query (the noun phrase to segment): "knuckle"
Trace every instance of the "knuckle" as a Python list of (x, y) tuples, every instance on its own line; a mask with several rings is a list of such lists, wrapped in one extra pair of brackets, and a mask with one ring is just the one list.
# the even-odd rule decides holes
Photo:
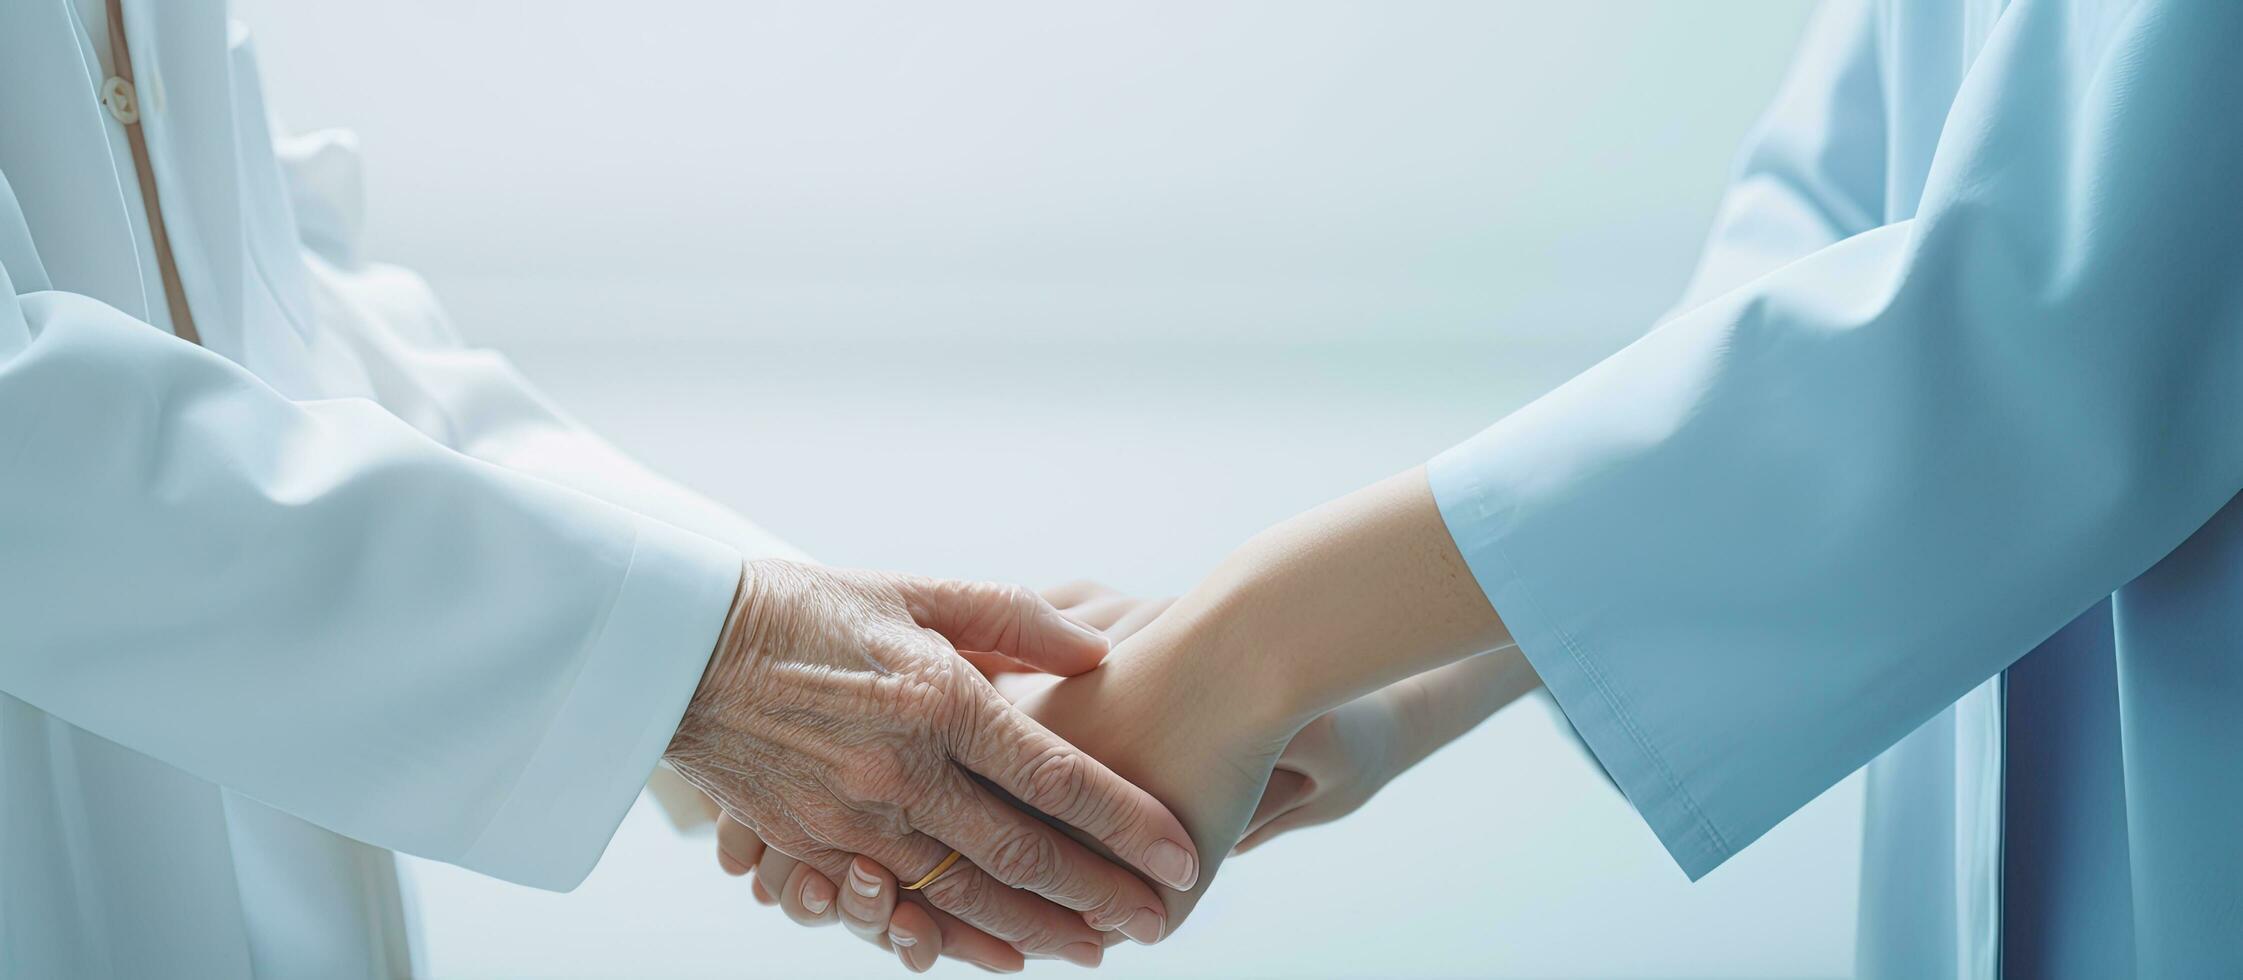
[(1057, 929), (1042, 921), (1032, 919), (1022, 925), (1017, 936), (1013, 941), (1023, 949), (1044, 952), (1055, 950), (1065, 943)]
[(968, 873), (955, 873), (942, 876), (922, 889), (922, 894), (939, 907), (972, 924), (991, 931), (1004, 926), (994, 918), (995, 909), (989, 879), (979, 875)]
[(832, 774), (834, 788), (852, 804), (874, 801), (896, 801), (913, 780), (912, 767), (905, 762), (900, 747), (876, 740)]
[(1017, 644), (1026, 625), (1036, 621), (1048, 606), (1042, 596), (1024, 585), (1013, 584), (1004, 587), (1002, 604), (1008, 611), (1007, 620), (1003, 625), (1004, 634), (1002, 638), (1008, 646)]
[(898, 709), (925, 741), (923, 747), (945, 752), (970, 743), (989, 726), (992, 706), (1001, 699), (963, 658), (954, 653), (929, 658), (899, 683), (910, 688)]
[(1048, 836), (1031, 832), (1018, 832), (1010, 835), (998, 844), (984, 870), (999, 881), (1009, 886), (1042, 893), (1051, 890), (1058, 878), (1057, 869), (1061, 855), (1057, 843)]
[[(1142, 895), (1133, 894), (1128, 885), (1110, 878), (1102, 878), (1095, 887), (1098, 894), (1083, 910), (1087, 920), (1102, 928), (1115, 928), (1130, 917), (1139, 906), (1154, 898), (1149, 891)], [(1137, 879), (1127, 878), (1127, 882), (1134, 883)]]
[(1118, 927), (1134, 914), (1139, 903), (1124, 900), (1124, 893), (1118, 890), (1089, 912), (1090, 919), (1103, 929), (1112, 929)]
[(1042, 595), (1022, 584), (1013, 583), (1000, 586), (999, 598), (1003, 604), (1008, 605), (1015, 614), (1027, 614), (1040, 610), (1045, 604)]
[(1081, 755), (1069, 750), (1056, 750), (1047, 753), (1035, 763), (1024, 783), (1029, 793), (1028, 804), (1049, 815), (1058, 816), (1075, 814), (1085, 801), (1089, 779), (1088, 763)]

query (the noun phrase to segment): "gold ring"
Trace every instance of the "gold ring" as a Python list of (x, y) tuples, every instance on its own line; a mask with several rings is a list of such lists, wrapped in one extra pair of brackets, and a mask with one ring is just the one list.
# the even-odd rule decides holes
[(911, 884), (902, 886), (902, 890), (909, 891), (919, 890), (932, 883), (955, 863), (960, 859), (960, 852), (953, 849), (946, 858), (939, 863), (935, 868), (917, 881)]

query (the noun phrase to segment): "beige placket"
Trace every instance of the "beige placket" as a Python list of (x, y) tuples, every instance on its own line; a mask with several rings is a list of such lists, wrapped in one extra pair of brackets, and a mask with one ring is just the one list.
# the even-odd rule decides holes
[(107, 25), (113, 75), (106, 79), (101, 90), (101, 102), (125, 130), (135, 166), (151, 235), (152, 249), (159, 268), (163, 292), (175, 335), (199, 345), (199, 336), (189, 310), (163, 216), (144, 130), (140, 123), (141, 102), (134, 80), (134, 74), (124, 27), (120, 0), (106, 0)]

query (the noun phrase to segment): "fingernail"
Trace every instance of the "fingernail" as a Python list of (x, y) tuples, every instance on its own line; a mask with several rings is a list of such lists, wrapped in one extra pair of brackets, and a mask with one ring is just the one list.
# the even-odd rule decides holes
[(823, 890), (812, 885), (804, 887), (803, 894), (804, 907), (812, 914), (822, 914), (828, 907), (831, 901), (830, 896), (823, 894)]
[(1163, 917), (1150, 909), (1139, 909), (1125, 922), (1120, 926), (1120, 931), (1131, 939), (1139, 943), (1148, 945), (1156, 943), (1161, 939), (1164, 926)]
[(912, 947), (918, 941), (916, 937), (898, 927), (891, 927), (888, 936), (890, 942), (899, 947)]
[(1102, 959), (1103, 951), (1100, 946), (1090, 943), (1074, 943), (1062, 947), (1056, 952), (1059, 957), (1082, 967), (1097, 967)]
[(1146, 867), (1154, 876), (1173, 889), (1187, 892), (1196, 882), (1197, 863), (1196, 855), (1172, 840), (1162, 839), (1154, 842), (1147, 850), (1145, 858)]
[(880, 881), (865, 873), (860, 867), (852, 864), (850, 871), (849, 878), (852, 889), (861, 896), (868, 898), (877, 898), (881, 891)]

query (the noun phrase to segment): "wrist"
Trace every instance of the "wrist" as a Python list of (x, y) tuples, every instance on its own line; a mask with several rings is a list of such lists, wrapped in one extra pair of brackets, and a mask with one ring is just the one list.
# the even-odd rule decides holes
[(1327, 709), (1351, 699), (1332, 672), (1314, 668), (1322, 658), (1307, 648), (1320, 638), (1302, 630), (1303, 620), (1289, 608), (1307, 597), (1298, 582), (1289, 582), (1281, 527), (1262, 533), (1243, 545), (1134, 640), (1128, 670), (1159, 675), (1163, 689), (1195, 692), (1195, 696), (1217, 704), (1243, 734), (1283, 742)]
[(1457, 551), (1419, 470), (1413, 470), (1281, 523), (1249, 540), (1156, 624), (1189, 639), (1181, 647), (1213, 662), (1193, 668), (1210, 684), (1232, 691), (1270, 725), (1295, 728), (1333, 708), (1412, 676), (1510, 643), (1508, 634)]
[(1247, 573), (1228, 560), (1219, 569), (1132, 638), (1100, 669), (1127, 689), (1154, 692), (1166, 707), (1219, 719), (1224, 736), (1240, 744), (1272, 743), (1280, 747), (1317, 713), (1303, 708), (1303, 696), (1277, 680), (1283, 675), (1283, 656), (1271, 654), (1273, 640), (1249, 599), (1250, 589), (1232, 577)]
[(754, 563), (744, 562), (740, 569), (731, 604), (723, 621), (702, 675), (664, 754), (665, 759), (673, 759), (701, 742), (700, 732), (707, 727), (720, 693), (731, 686), (730, 680), (739, 670), (752, 628), (756, 603)]

